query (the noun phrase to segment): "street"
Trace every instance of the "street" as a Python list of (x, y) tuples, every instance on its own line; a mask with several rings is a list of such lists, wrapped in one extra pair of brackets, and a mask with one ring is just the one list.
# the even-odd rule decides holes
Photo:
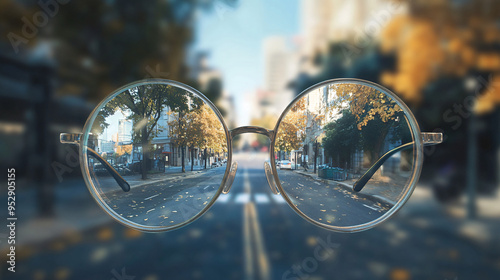
[[(500, 270), (499, 253), (490, 252), (454, 232), (435, 227), (432, 223), (435, 209), (428, 207), (427, 198), (415, 197), (396, 217), (373, 229), (361, 233), (349, 234), (334, 233), (315, 226), (304, 220), (289, 207), (281, 196), (272, 194), (264, 174), (263, 163), (267, 155), (257, 154), (238, 154), (234, 156), (240, 165), (232, 188), (227, 195), (222, 194), (210, 210), (198, 220), (183, 228), (165, 233), (144, 233), (129, 229), (113, 221), (83, 231), (64, 234), (48, 242), (19, 250), (17, 271), (14, 275), (2, 269), (2, 279), (143, 279), (147, 280), (162, 279), (496, 279)], [(353, 215), (349, 222), (361, 221), (381, 213), (363, 205), (373, 206), (372, 202), (353, 198), (334, 188), (329, 190), (327, 201), (331, 203), (327, 211), (338, 209), (336, 214), (342, 222), (347, 215)], [(139, 220), (157, 210), (146, 212), (161, 205), (162, 198), (173, 195), (164, 188), (160, 190), (152, 185), (135, 188), (139, 191), (133, 199), (144, 207), (135, 212)], [(305, 213), (315, 206), (307, 203), (308, 198), (318, 198), (326, 195), (326, 191), (306, 190), (311, 185), (308, 178), (287, 170), (283, 178), (291, 175), (294, 183), (305, 185), (300, 189), (294, 188), (294, 200)], [(187, 188), (182, 190), (196, 197), (200, 195)], [(223, 168), (211, 172), (223, 172)], [(90, 207), (99, 207), (94, 203)], [(160, 195), (147, 199), (156, 194)]]
[(278, 173), (282, 186), (284, 190), (297, 208), (311, 218), (327, 225), (344, 226), (351, 226), (358, 225), (369, 222), (376, 219), (381, 216), (391, 208), (391, 205), (372, 200), (362, 197), (351, 191), (344, 189), (338, 184), (326, 184), (321, 181), (313, 179), (308, 176), (304, 176), (289, 170), (279, 170)]

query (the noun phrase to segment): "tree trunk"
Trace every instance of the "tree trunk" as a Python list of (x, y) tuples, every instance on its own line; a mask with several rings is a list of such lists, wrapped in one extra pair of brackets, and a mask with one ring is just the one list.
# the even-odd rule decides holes
[(194, 169), (194, 148), (192, 145), (191, 150), (191, 171), (195, 170)]
[(207, 167), (207, 148), (205, 148), (204, 151), (204, 162), (205, 160), (204, 165), (204, 169), (208, 168)]
[(182, 172), (185, 173), (185, 147), (184, 146), (180, 147), (181, 149), (181, 160)]

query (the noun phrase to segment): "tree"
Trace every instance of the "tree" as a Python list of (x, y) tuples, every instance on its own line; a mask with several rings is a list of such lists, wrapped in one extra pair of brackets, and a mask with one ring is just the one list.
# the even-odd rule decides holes
[[(338, 163), (337, 166), (342, 166), (347, 169), (351, 163), (351, 155), (355, 153), (361, 146), (361, 132), (357, 127), (356, 117), (348, 110), (343, 110), (341, 117), (336, 120), (325, 125), (324, 129), (325, 131), (325, 136), (322, 142), (323, 147), (327, 156), (332, 158)], [(342, 165), (346, 162), (347, 166)]]
[(142, 148), (142, 162), (141, 167), (142, 179), (147, 179), (147, 174), (150, 151), (150, 139), (162, 130), (157, 128), (157, 124), (165, 107), (171, 103), (171, 93), (176, 91), (177, 88), (169, 85), (161, 84), (148, 84), (132, 88), (124, 91), (108, 102), (99, 113), (100, 117), (97, 118), (98, 130), (107, 125), (105, 121), (107, 117), (113, 114), (118, 109), (128, 115), (127, 118), (133, 121), (134, 127), (133, 126), (132, 141), (136, 144), (140, 144)]
[(203, 149), (205, 152), (205, 161), (206, 159), (206, 150), (211, 149), (216, 152), (223, 152), (227, 147), (224, 130), (222, 125), (219, 119), (212, 109), (207, 104), (203, 104), (199, 109), (189, 112), (186, 116), (186, 143), (191, 149), (191, 171), (193, 171), (194, 161), (194, 152), (195, 148)]
[[(37, 1), (22, 1), (5, 0), (0, 2), (0, 17), (2, 21), (0, 29), (4, 35), (1, 40), (14, 41), (13, 51), (23, 50), (45, 40), (50, 42), (58, 67), (58, 93), (63, 94), (80, 95), (92, 101), (99, 101), (115, 88), (124, 84), (147, 77), (166, 78), (192, 84), (188, 77), (188, 70), (185, 59), (188, 53), (188, 47), (194, 37), (196, 13), (214, 11), (220, 3), (215, 0), (175, 0), (171, 1), (153, 0), (145, 2), (132, 0), (112, 1), (89, 0), (84, 2), (55, 3), (57, 16), (46, 14), (49, 19), (46, 27), (30, 29), (27, 36), (23, 30), (24, 17), (34, 25), (32, 18), (36, 11), (41, 11)], [(224, 0), (225, 6), (236, 6), (236, 0)]]
[(478, 113), (485, 113), (490, 112), (500, 104), (500, 87), (496, 86), (500, 78), (500, 57), (498, 44), (500, 36), (500, 30), (497, 23), (500, 12), (500, 2), (492, 1), (464, 1), (460, 4), (446, 1), (438, 4), (431, 2), (420, 1), (409, 3), (409, 13), (398, 16), (391, 20), (382, 33), (381, 46), (383, 51), (387, 53), (395, 53), (397, 58), (396, 69), (382, 74), (382, 82), (391, 87), (406, 100), (414, 104), (420, 104), (424, 96), (423, 92), (430, 83), (443, 78), (456, 77), (462, 78), (468, 75), (479, 72), (491, 74), (491, 79), (476, 90), (483, 95), (477, 97), (473, 112)]
[(185, 148), (191, 145), (192, 140), (191, 135), (192, 127), (192, 121), (190, 121), (189, 113), (200, 109), (203, 104), (203, 100), (197, 97), (191, 92), (177, 88), (173, 92), (172, 90), (169, 101), (169, 106), (171, 110), (171, 113), (175, 113), (176, 119), (168, 123), (171, 128), (171, 138), (173, 143), (181, 149), (181, 160), (182, 172), (185, 172)]
[(280, 151), (291, 152), (292, 150), (296, 150), (300, 148), (305, 138), (305, 134), (307, 122), (306, 103), (306, 98), (302, 98), (295, 103), (282, 120), (280, 124), (279, 130), (276, 135), (275, 146), (275, 150)]

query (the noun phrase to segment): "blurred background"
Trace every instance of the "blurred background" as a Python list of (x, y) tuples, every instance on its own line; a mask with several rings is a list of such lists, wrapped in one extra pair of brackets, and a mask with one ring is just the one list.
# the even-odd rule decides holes
[[(7, 203), (7, 168), (16, 168), (16, 273), (7, 271), (8, 233), (5, 226), (0, 227), (1, 279), (360, 279), (496, 279), (500, 272), (500, 196), (498, 192), (500, 168), (500, 2), (489, 0), (377, 1), (303, 0), (279, 1), (209, 0), (171, 1), (167, 0), (139, 1), (0, 0), (0, 167), (3, 171), (1, 201)], [(361, 78), (379, 83), (394, 91), (410, 106), (424, 132), (444, 132), (444, 144), (425, 148), (425, 162), (420, 181), (411, 199), (395, 217), (377, 228), (358, 234), (339, 234), (320, 229), (303, 220), (269, 191), (263, 169), (268, 143), (262, 138), (250, 135), (238, 140), (238, 175), (230, 194), (221, 197), (211, 210), (192, 225), (168, 233), (146, 234), (127, 229), (104, 214), (88, 193), (79, 168), (77, 148), (58, 143), (60, 132), (80, 132), (94, 106), (116, 88), (139, 79), (164, 78), (183, 82), (200, 90), (220, 108), (230, 128), (245, 125), (258, 125), (272, 129), (281, 112), (298, 93), (317, 82), (340, 77)], [(250, 187), (252, 196), (238, 196), (238, 191)], [(1, 214), (8, 216), (6, 203)]]

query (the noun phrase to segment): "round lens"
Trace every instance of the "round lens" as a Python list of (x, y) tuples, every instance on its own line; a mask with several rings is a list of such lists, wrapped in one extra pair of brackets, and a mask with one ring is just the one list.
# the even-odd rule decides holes
[(206, 99), (186, 86), (164, 82), (142, 82), (120, 89), (98, 106), (86, 125), (86, 136), (82, 151), (85, 164), (83, 173), (88, 175), (87, 182), (92, 195), (106, 211), (121, 222), (138, 229), (147, 230), (164, 230), (180, 226), (196, 218), (209, 208), (220, 193), (220, 187), (226, 171), (226, 163), (228, 159), (228, 140), (225, 127), (220, 116)]
[(416, 155), (418, 150), (414, 138), (417, 127), (412, 115), (398, 98), (384, 89), (373, 84), (359, 81), (345, 82), (334, 81), (306, 90), (283, 114), (278, 125), (274, 148), (277, 164), (277, 173), (284, 197), (294, 209), (313, 223), (332, 229), (343, 231), (354, 231), (368, 228), (385, 219), (398, 209), (408, 198), (414, 185), (413, 179), (416, 174)]

